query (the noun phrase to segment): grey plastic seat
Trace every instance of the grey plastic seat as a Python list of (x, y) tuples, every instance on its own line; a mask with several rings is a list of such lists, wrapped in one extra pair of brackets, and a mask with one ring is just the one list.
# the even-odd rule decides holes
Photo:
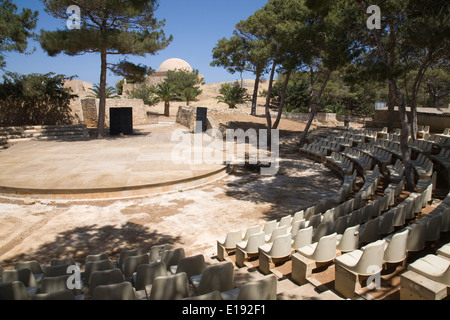
[(260, 280), (252, 281), (246, 283), (240, 287), (232, 290), (223, 292), (221, 293), (223, 300), (276, 300), (277, 290), (277, 280), (276, 276), (272, 274), (267, 276)]
[(85, 265), (90, 262), (105, 260), (106, 260), (108, 259), (108, 255), (105, 253), (100, 253), (98, 254), (90, 255), (86, 256), (85, 261)]
[(138, 266), (134, 280), (134, 286), (136, 290), (138, 295), (143, 292), (148, 300), (152, 285), (154, 280), (158, 277), (167, 276), (167, 268), (163, 262), (154, 262)]
[(75, 295), (72, 291), (65, 289), (67, 290), (54, 292), (46, 293), (40, 293), (35, 295), (32, 299), (33, 300), (53, 300), (64, 301), (77, 300)]
[(377, 218), (369, 220), (368, 222), (360, 226), (359, 233), (359, 243), (360, 245), (373, 242), (377, 240), (379, 235), (379, 217), (377, 217)]
[(11, 283), (17, 281), (19, 281), (23, 283), (25, 287), (30, 288), (36, 288), (37, 291), (38, 284), (30, 269), (21, 269), (19, 270), (13, 269), (11, 270), (4, 270), (3, 272), (2, 279), (3, 283)]
[(323, 263), (331, 261), (336, 257), (336, 249), (337, 235), (338, 234), (335, 233), (322, 237), (319, 241), (307, 246), (298, 249), (297, 252), (300, 254), (313, 261)]
[(426, 216), (422, 218), (417, 222), (426, 224), (426, 235), (425, 240), (428, 241), (432, 242), (433, 241), (437, 241), (440, 237), (440, 229), (441, 225), (442, 217), (441, 213), (435, 214), (431, 213)]
[(215, 290), (215, 291), (201, 295), (189, 297), (187, 297), (181, 300), (202, 300), (223, 300), (221, 293), (219, 291)]
[(409, 229), (409, 232), (407, 242), (407, 251), (410, 252), (414, 252), (423, 250), (425, 248), (426, 240), (427, 227), (426, 224), (422, 223), (414, 223), (405, 228)]
[(123, 272), (124, 270), (125, 262), (128, 257), (137, 256), (145, 254), (145, 253), (142, 249), (138, 248), (136, 248), (132, 249), (122, 250), (120, 253), (118, 261), (118, 266), (121, 270)]
[(125, 281), (125, 279), (123, 273), (117, 268), (114, 269), (98, 271), (93, 272), (90, 277), (89, 288), (89, 293), (92, 297), (96, 288), (97, 287), (103, 285), (107, 285), (120, 283)]
[(45, 277), (56, 277), (63, 276), (68, 274), (68, 272), (67, 272), (70, 266), (71, 265), (54, 265), (52, 266), (47, 266), (45, 270)]
[(322, 219), (322, 215), (320, 214), (315, 214), (317, 215), (313, 215), (307, 222), (307, 226), (312, 226), (314, 230), (315, 229), (316, 229), (319, 224), (320, 224)]
[(397, 263), (401, 262), (405, 260), (407, 256), (407, 252), (406, 248), (409, 230), (405, 229), (395, 233), (385, 238), (384, 237), (385, 242), (385, 246), (384, 250), (383, 261), (385, 263)]
[(379, 224), (379, 229), (378, 233), (381, 235), (386, 235), (392, 233), (394, 230), (394, 226), (393, 222), (394, 220), (395, 212), (394, 210), (390, 210), (379, 216), (380, 221)]
[(163, 262), (166, 266), (168, 271), (169, 271), (171, 266), (173, 266), (178, 265), (179, 261), (184, 258), (185, 258), (185, 252), (183, 248), (174, 248), (176, 249), (172, 249), (164, 251), (161, 258), (161, 262)]
[(0, 300), (31, 300), (31, 296), (30, 295), (26, 289), (25, 285), (20, 281), (15, 281), (11, 282), (0, 284)]
[(96, 271), (99, 271), (110, 270), (114, 268), (114, 264), (113, 263), (110, 259), (106, 259), (106, 260), (93, 261), (89, 262), (85, 265), (84, 279), (87, 284), (89, 284), (91, 274)]
[(123, 273), (123, 274), (127, 279), (131, 278), (136, 271), (138, 266), (142, 264), (149, 264), (150, 262), (150, 258), (148, 254), (143, 254), (141, 255), (131, 256), (126, 258), (124, 262)]
[(337, 234), (337, 238), (336, 239), (337, 243), (336, 245), (336, 249), (344, 253), (352, 251), (357, 249), (359, 245), (359, 231), (360, 225), (356, 225), (356, 226), (349, 227), (345, 230), (343, 234)]
[(338, 235), (344, 233), (348, 226), (348, 217), (346, 216), (339, 216), (335, 221), (332, 227), (332, 233), (336, 232)]
[(182, 272), (185, 272), (189, 280), (191, 276), (193, 276), (201, 274), (206, 267), (205, 259), (202, 253), (197, 255), (191, 256), (183, 258), (180, 259), (177, 265), (173, 266), (170, 267), (170, 271), (173, 275), (174, 274)]
[(189, 296), (189, 282), (186, 273), (182, 272), (174, 275), (163, 276), (155, 278), (153, 282), (149, 296), (149, 300), (181, 300)]
[(64, 258), (56, 258), (51, 260), (50, 264), (51, 266), (66, 265), (76, 265), (76, 264), (75, 260), (71, 257), (68, 257)]
[(333, 222), (329, 221), (325, 222), (321, 222), (317, 227), (313, 234), (312, 240), (313, 244), (314, 242), (318, 242), (322, 237), (329, 235), (333, 233)]
[(14, 269), (18, 270), (27, 269), (31, 270), (32, 273), (38, 283), (40, 282), (43, 277), (44, 277), (45, 273), (39, 262), (35, 260), (30, 260), (32, 261), (27, 261), (17, 262), (14, 267)]
[(67, 280), (68, 280), (70, 276), (68, 273), (67, 275), (55, 277), (44, 277), (41, 282), (39, 288), (38, 293), (51, 293), (68, 290), (67, 284)]
[(159, 262), (162, 256), (162, 254), (164, 251), (172, 249), (172, 246), (168, 244), (159, 244), (161, 245), (156, 245), (152, 246), (149, 253), (150, 260), (151, 264), (153, 262)]
[(195, 291), (197, 295), (201, 295), (216, 290), (220, 291), (220, 292), (229, 290), (234, 289), (234, 267), (231, 262), (227, 262), (216, 265), (209, 266), (205, 269), (201, 275), (192, 276), (190, 279)]
[(442, 211), (441, 216), (441, 222), (440, 231), (442, 232), (446, 232), (450, 231), (450, 207), (447, 208)]
[(406, 218), (405, 217), (405, 206), (400, 204), (398, 206), (391, 209), (393, 212), (394, 210), (393, 226), (396, 227), (400, 227), (405, 225)]
[(119, 283), (106, 285), (101, 285), (96, 287), (93, 293), (92, 300), (136, 300), (136, 296), (135, 291), (131, 283), (127, 282), (123, 282)]

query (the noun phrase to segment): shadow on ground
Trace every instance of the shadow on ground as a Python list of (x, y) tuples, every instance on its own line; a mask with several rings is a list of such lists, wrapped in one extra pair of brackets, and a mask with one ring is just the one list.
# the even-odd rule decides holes
[(93, 225), (76, 228), (58, 233), (55, 240), (44, 244), (36, 249), (20, 254), (2, 262), (2, 266), (14, 266), (15, 262), (24, 261), (36, 260), (43, 265), (48, 265), (52, 259), (57, 258), (72, 257), (78, 262), (84, 263), (86, 256), (92, 254), (107, 253), (110, 259), (117, 260), (121, 251), (126, 249), (139, 248), (149, 251), (152, 246), (159, 244), (173, 244), (179, 241), (179, 237), (174, 237), (159, 233), (141, 225), (129, 222), (119, 226), (108, 225), (104, 226)]

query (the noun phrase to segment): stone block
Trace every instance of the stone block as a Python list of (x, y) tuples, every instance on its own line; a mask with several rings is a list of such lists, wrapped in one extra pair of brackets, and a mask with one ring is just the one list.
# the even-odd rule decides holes
[(413, 271), (409, 270), (401, 275), (400, 284), (400, 300), (441, 300), (447, 297), (449, 293), (449, 288), (445, 285), (429, 279), (424, 276), (417, 273)]

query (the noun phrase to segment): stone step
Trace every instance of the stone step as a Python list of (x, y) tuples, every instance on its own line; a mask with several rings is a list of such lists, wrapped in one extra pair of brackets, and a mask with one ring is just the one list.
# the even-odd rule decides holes
[(76, 125), (55, 125), (33, 126), (18, 126), (4, 127), (0, 127), (0, 132), (8, 132), (15, 131), (22, 132), (28, 130), (36, 130), (40, 131), (44, 130), (48, 131), (55, 130), (60, 130), (65, 131), (63, 130), (79, 129), (83, 129), (87, 127), (83, 124), (78, 124)]
[(8, 142), (9, 143), (13, 144), (14, 143), (30, 141), (39, 141), (54, 140), (58, 140), (58, 139), (67, 141), (72, 140), (76, 140), (85, 139), (88, 137), (84, 135), (67, 135), (63, 136), (59, 135), (54, 135), (56, 136), (47, 136), (35, 137), (21, 138), (9, 139)]
[(85, 136), (86, 132), (79, 130), (77, 131), (63, 131), (41, 132), (33, 132), (18, 134), (10, 134), (6, 135), (7, 140), (10, 141), (13, 139), (30, 138), (48, 137), (67, 136), (74, 136), (72, 135), (80, 136), (78, 135)]

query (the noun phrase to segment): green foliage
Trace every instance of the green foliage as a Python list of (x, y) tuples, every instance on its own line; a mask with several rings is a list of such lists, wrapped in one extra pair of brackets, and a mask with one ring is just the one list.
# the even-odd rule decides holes
[(63, 88), (64, 82), (71, 79), (63, 75), (54, 75), (54, 73), (21, 75), (14, 73), (9, 73), (3, 77), (4, 82), (0, 84), (0, 125), (5, 126), (40, 125), (55, 125), (70, 124), (73, 119), (69, 105), (71, 100), (78, 97), (70, 93), (70, 89)]
[[(304, 72), (296, 72), (291, 75), (288, 85), (286, 89), (285, 104), (284, 110), (287, 112), (308, 112), (309, 84), (308, 75)], [(273, 94), (276, 99), (280, 100), (282, 87), (285, 77), (284, 75), (281, 75), (278, 80), (274, 85), (273, 90)]]
[(22, 53), (26, 51), (28, 44), (28, 38), (32, 37), (32, 30), (36, 27), (38, 12), (34, 10), (34, 12), (29, 9), (23, 9), (21, 13), (17, 15), (17, 6), (10, 0), (0, 0), (0, 67), (4, 68), (6, 64), (4, 60), (4, 52), (16, 51)]
[(242, 104), (251, 100), (248, 94), (246, 89), (242, 87), (239, 81), (232, 83), (225, 83), (221, 85), (219, 91), (221, 95), (216, 97), (219, 103), (223, 103), (227, 104), (231, 108), (236, 108), (238, 104)]
[[(97, 100), (100, 96), (100, 85), (98, 84), (94, 84), (93, 87), (88, 89), (92, 92), (86, 97), (92, 98), (96, 98)], [(106, 98), (119, 98), (121, 97), (117, 95), (117, 91), (116, 88), (112, 87), (106, 87)]]
[(182, 69), (179, 70), (169, 70), (167, 73), (167, 77), (165, 81), (166, 82), (173, 86), (174, 90), (177, 94), (177, 98), (183, 100), (181, 101), (186, 101), (187, 105), (191, 102), (196, 100), (198, 96), (203, 92), (199, 87), (201, 85), (205, 82), (200, 78), (198, 70), (189, 71)]
[(161, 100), (165, 102), (169, 102), (177, 98), (177, 92), (176, 88), (172, 83), (165, 81), (163, 82), (158, 84), (156, 88), (156, 94)]
[(136, 87), (131, 91), (126, 92), (127, 96), (131, 99), (142, 99), (145, 105), (152, 106), (156, 105), (159, 101), (158, 95), (157, 97), (156, 94), (156, 90), (155, 86), (148, 86), (148, 85), (144, 83)]

